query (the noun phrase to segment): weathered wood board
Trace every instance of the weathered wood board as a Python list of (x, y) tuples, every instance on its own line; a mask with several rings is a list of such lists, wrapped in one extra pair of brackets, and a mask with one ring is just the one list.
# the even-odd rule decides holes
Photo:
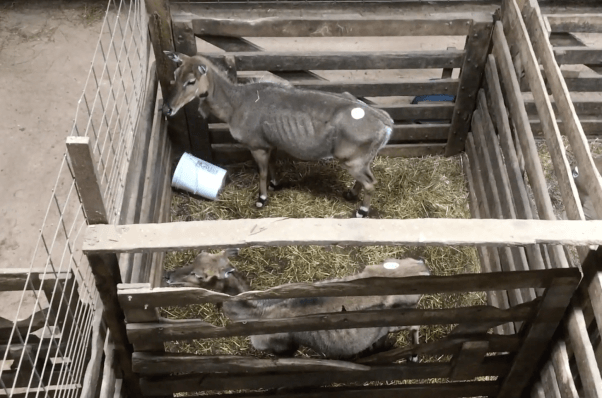
[(479, 245), (498, 246), (540, 244), (577, 245), (577, 246), (602, 244), (602, 221), (551, 220), (443, 219), (312, 219), (265, 218), (255, 219), (180, 222), (157, 224), (142, 224), (122, 226), (108, 225), (87, 226), (83, 247), (84, 253), (146, 252), (193, 249), (215, 249), (232, 247), (302, 245), (436, 245), (440, 246), (463, 245)]
[(579, 277), (578, 270), (554, 270), (505, 272), (444, 276), (418, 276), (399, 278), (367, 278), (348, 281), (333, 282), (300, 283), (288, 284), (271, 288), (264, 291), (250, 291), (233, 296), (201, 288), (187, 287), (162, 287), (153, 289), (135, 284), (122, 284), (118, 286), (118, 295), (123, 308), (141, 308), (145, 307), (178, 306), (195, 304), (245, 300), (294, 298), (309, 297), (364, 296), (379, 295), (452, 293), (517, 289), (530, 287), (545, 288), (549, 286), (554, 278), (569, 275)]

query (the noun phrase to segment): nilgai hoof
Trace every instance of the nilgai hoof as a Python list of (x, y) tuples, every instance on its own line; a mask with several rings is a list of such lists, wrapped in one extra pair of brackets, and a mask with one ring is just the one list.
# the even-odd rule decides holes
[(368, 217), (368, 215), (369, 209), (365, 207), (361, 206), (356, 212), (356, 218), (364, 218)]
[(281, 189), (282, 188), (282, 184), (274, 182), (275, 181), (270, 181), (268, 186), (268, 190), (272, 191), (276, 191)]
[(358, 200), (358, 195), (353, 193), (353, 191), (352, 190), (348, 190), (344, 192), (343, 196), (345, 200), (353, 202)]
[(261, 208), (265, 207), (265, 206), (267, 202), (267, 196), (263, 195), (260, 195), (258, 198), (257, 202), (255, 204), (257, 208)]

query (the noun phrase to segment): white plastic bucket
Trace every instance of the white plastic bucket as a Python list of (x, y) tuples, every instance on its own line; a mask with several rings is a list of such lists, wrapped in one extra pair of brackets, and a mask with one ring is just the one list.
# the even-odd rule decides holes
[(224, 184), (226, 170), (223, 169), (193, 156), (188, 153), (184, 153), (181, 158), (176, 168), (172, 181), (172, 187), (185, 190), (194, 194), (199, 195), (208, 199), (215, 200)]

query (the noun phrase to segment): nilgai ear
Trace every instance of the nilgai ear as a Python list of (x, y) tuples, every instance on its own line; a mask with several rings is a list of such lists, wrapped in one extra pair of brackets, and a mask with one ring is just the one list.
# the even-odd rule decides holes
[(225, 255), (228, 257), (234, 257), (239, 255), (239, 248), (230, 248), (225, 250)]
[(201, 75), (203, 75), (207, 73), (207, 67), (204, 65), (200, 65), (199, 64), (198, 69)]
[(178, 54), (174, 52), (168, 51), (164, 51), (164, 53), (169, 59), (178, 64), (182, 62), (182, 60)]

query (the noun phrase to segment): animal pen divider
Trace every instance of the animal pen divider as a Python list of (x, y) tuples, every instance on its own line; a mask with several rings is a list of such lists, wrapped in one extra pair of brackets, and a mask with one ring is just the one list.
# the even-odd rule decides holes
[[(571, 151), (597, 199), (595, 207), (602, 206), (602, 185), (593, 165), (586, 137), (568, 91), (581, 91), (593, 79), (574, 77), (565, 81), (557, 62), (560, 53), (550, 46), (549, 25), (562, 30), (562, 16), (546, 17), (534, 0), (508, 0), (500, 4), (446, 2), (385, 4), (257, 3), (226, 3), (173, 4), (149, 0), (150, 28), (161, 92), (167, 92), (174, 67), (162, 54), (164, 50), (197, 54), (197, 37), (225, 51), (206, 55), (227, 69), (231, 78), (245, 81), (244, 71), (268, 71), (301, 87), (351, 93), (359, 97), (453, 94), (454, 104), (381, 106), (397, 121), (391, 142), (380, 153), (387, 156), (451, 155), (462, 151), (473, 219), (350, 220), (332, 219), (266, 219), (164, 223), (168, 218), (170, 162), (147, 162), (147, 174), (157, 190), (151, 206), (157, 223), (140, 222), (127, 225), (94, 225), (87, 228), (83, 250), (96, 271), (130, 258), (133, 268), (131, 281), (105, 292), (105, 303), (125, 315), (126, 327), (114, 316), (112, 322), (129, 356), (126, 340), (133, 345), (131, 368), (144, 396), (169, 396), (178, 392), (253, 391), (242, 396), (266, 396), (260, 389), (310, 387), (302, 393), (282, 392), (280, 396), (355, 396), (361, 394), (458, 397), (485, 396), (602, 397), (602, 381), (596, 359), (600, 350), (600, 278), (601, 250), (586, 246), (602, 243), (600, 221), (583, 221), (583, 211), (572, 180), (561, 132), (568, 137)], [(477, 247), (482, 274), (359, 280), (353, 283), (301, 284), (245, 293), (233, 298), (199, 288), (161, 288), (162, 261), (165, 251), (238, 247), (329, 244), (350, 245), (465, 245)], [(453, 332), (439, 341), (387, 351), (355, 362), (303, 358), (270, 360), (237, 356), (201, 356), (165, 353), (163, 345), (167, 341), (282, 332), (391, 325), (406, 325), (457, 324)], [(199, 320), (170, 321), (159, 316), (159, 308), (242, 299), (378, 295), (486, 291), (488, 306), (433, 310), (391, 310), (332, 313), (292, 318), (233, 322), (221, 328)], [(196, 101), (184, 107), (184, 113), (166, 122), (155, 104), (148, 159), (170, 159), (162, 143), (173, 143), (176, 152), (188, 151), (215, 163), (226, 164), (249, 159), (249, 153), (235, 144), (221, 120), (200, 118)], [(253, 37), (335, 36), (467, 35), (466, 48), (459, 50), (394, 53), (288, 53), (264, 51), (252, 42)], [(444, 68), (442, 79), (340, 83), (323, 79), (309, 70), (378, 68)], [(535, 141), (542, 129), (569, 221), (556, 221)], [(570, 29), (598, 29), (583, 17), (570, 16)], [(432, 359), (419, 363), (394, 363), (413, 354)], [(417, 384), (358, 385), (411, 379)], [(572, 259), (571, 247), (576, 246), (584, 279)], [(410, 120), (438, 119), (439, 123), (415, 124)], [(450, 68), (460, 68), (459, 78), (451, 78)], [(110, 286), (111, 275), (96, 275)], [(532, 100), (524, 98), (521, 88), (532, 93)], [(148, 172), (155, 165), (157, 173)]]

